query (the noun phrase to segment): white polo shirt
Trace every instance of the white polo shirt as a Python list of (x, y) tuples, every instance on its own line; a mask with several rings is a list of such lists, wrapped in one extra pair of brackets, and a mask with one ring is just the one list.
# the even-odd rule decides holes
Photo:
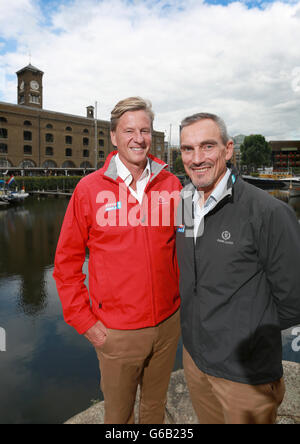
[(150, 163), (148, 158), (147, 160), (147, 164), (145, 169), (136, 184), (136, 191), (131, 188), (130, 185), (133, 180), (133, 176), (121, 160), (118, 153), (115, 159), (117, 169), (117, 173), (120, 178), (124, 181), (130, 192), (138, 201), (141, 206), (145, 189), (148, 183), (151, 176), (151, 168)]
[[(212, 192), (204, 204), (204, 192), (196, 190), (193, 197), (194, 213), (194, 239), (196, 244), (197, 237), (202, 235), (204, 230), (204, 218), (217, 204), (224, 192), (226, 188), (231, 172), (227, 167), (227, 172), (223, 178)], [(199, 230), (201, 223), (202, 225), (200, 232)]]

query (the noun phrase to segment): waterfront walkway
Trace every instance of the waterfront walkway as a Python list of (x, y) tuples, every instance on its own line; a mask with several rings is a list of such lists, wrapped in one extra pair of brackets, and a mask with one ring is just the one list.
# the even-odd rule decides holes
[[(179, 370), (172, 374), (167, 398), (166, 417), (166, 424), (197, 424), (197, 419), (191, 403), (185, 379), (183, 370)], [(284, 373), (286, 388), (286, 393), (284, 401), (281, 406), (278, 413), (278, 424), (300, 424), (300, 364), (297, 363), (284, 361)], [(104, 416), (104, 402), (99, 402), (85, 411), (72, 418), (65, 423), (69, 425), (80, 424), (103, 424)], [(136, 406), (136, 413), (138, 410), (138, 403)]]

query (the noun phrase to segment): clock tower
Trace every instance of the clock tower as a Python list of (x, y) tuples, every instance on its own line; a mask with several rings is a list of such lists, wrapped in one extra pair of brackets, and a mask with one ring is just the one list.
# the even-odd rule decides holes
[(18, 99), (18, 105), (22, 105), (29, 106), (35, 108), (43, 108), (43, 85), (42, 81), (44, 73), (30, 64), (16, 73), (18, 78), (18, 89), (17, 93)]

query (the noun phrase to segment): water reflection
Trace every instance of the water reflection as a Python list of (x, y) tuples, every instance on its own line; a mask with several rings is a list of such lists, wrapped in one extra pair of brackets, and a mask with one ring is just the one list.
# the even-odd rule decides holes
[(62, 220), (68, 202), (64, 200), (55, 201), (55, 211), (51, 211), (51, 202), (44, 200), (33, 200), (26, 202), (26, 206), (20, 206), (13, 207), (0, 211), (0, 277), (20, 276), (21, 282), (20, 300), (18, 302), (19, 309), (30, 315), (35, 315), (45, 308), (47, 301), (47, 296), (45, 290), (45, 283), (44, 274), (45, 268), (54, 262), (54, 254)]

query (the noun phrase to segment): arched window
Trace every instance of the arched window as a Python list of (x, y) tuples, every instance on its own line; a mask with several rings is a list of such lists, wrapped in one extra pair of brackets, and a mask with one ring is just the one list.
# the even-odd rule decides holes
[(32, 123), (30, 121), (26, 120), (24, 122), (24, 126), (32, 126)]
[(36, 167), (35, 163), (31, 160), (26, 160), (28, 159), (24, 160), (20, 163), (19, 167), (22, 168), (34, 168)]
[(89, 132), (89, 130), (88, 129), (84, 129), (83, 132), (84, 134), (88, 134)]
[(44, 168), (57, 168), (57, 165), (55, 161), (51, 160), (48, 160), (46, 161), (42, 164), (43, 169)]
[(76, 168), (75, 164), (71, 161), (66, 161), (62, 164), (62, 168)]
[(66, 131), (67, 131), (71, 132), (72, 130), (73, 129), (69, 126), (67, 126), (65, 130)]
[(91, 164), (89, 163), (91, 162), (86, 161), (82, 163), (81, 162), (80, 168), (92, 168)]
[(65, 152), (65, 156), (68, 157), (72, 157), (72, 149), (70, 148), (66, 148)]
[(7, 119), (4, 117), (0, 117), (0, 122), (5, 123), (7, 123)]
[(53, 125), (51, 124), (47, 124), (46, 127), (48, 129), (53, 129)]
[(8, 168), (13, 166), (10, 161), (9, 161), (6, 159), (0, 159), (0, 167), (3, 168)]

